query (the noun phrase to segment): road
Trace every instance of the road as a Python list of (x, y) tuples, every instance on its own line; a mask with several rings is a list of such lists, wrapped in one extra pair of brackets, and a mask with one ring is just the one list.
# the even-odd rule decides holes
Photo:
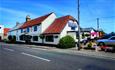
[(34, 49), (26, 47), (23, 47), (23, 45), (19, 45), (19, 44), (14, 46), (10, 46), (9, 44), (9, 46), (4, 44), (0, 44), (0, 70), (115, 70), (115, 60), (104, 59), (100, 58), (89, 57), (89, 56), (76, 55), (61, 53), (53, 51), (48, 51), (44, 49)]

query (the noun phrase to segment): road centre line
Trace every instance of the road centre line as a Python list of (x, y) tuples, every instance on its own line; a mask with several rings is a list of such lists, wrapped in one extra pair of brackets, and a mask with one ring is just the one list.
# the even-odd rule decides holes
[(51, 60), (40, 57), (33, 55), (26, 53), (22, 52), (21, 54), (32, 57), (39, 59), (46, 61), (49, 61), (47, 62), (51, 61)]
[(43, 50), (47, 50), (47, 49), (35, 48), (31, 48), (34, 49)]

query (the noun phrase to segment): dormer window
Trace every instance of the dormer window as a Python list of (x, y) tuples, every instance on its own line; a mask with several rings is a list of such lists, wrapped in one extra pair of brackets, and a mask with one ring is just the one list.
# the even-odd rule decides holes
[(77, 26), (77, 24), (71, 21), (69, 21), (68, 24), (69, 27), (71, 27), (71, 30), (75, 30)]

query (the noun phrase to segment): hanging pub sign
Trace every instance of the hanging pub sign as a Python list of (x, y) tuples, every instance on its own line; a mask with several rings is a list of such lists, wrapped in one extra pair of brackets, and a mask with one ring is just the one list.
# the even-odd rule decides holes
[(77, 28), (77, 24), (72, 22), (68, 22), (68, 26), (71, 27), (71, 30), (75, 30)]

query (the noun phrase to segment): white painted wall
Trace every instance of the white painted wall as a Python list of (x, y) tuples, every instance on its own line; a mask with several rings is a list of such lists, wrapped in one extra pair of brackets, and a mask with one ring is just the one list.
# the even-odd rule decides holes
[(71, 30), (71, 26), (70, 28), (68, 25), (69, 22), (73, 22), (73, 23), (77, 24), (77, 22), (74, 22), (70, 20), (66, 25), (62, 32), (61, 31), (60, 38), (61, 38), (67, 35), (67, 31), (78, 31), (78, 24), (77, 27), (75, 30)]
[(0, 33), (4, 33), (4, 26), (2, 25), (0, 25)]
[(1, 39), (3, 39), (4, 33), (4, 26), (2, 25), (0, 25), (0, 33)]
[[(34, 26), (30, 27), (29, 28), (29, 33), (28, 31), (27, 35), (35, 36), (39, 36), (41, 33), (41, 24), (39, 25), (34, 25), (37, 26), (37, 31), (34, 31)], [(39, 39), (38, 41), (33, 41), (33, 39), (31, 39), (31, 42), (40, 43), (42, 42), (40, 38)], [(22, 32), (24, 33), (21, 33), (21, 28), (19, 31), (19, 36), (26, 33)], [(22, 30), (25, 31), (28, 29), (26, 28), (24, 29)]]
[(20, 33), (19, 29), (17, 30), (15, 30), (8, 32), (8, 36), (11, 35), (15, 35), (16, 37), (16, 41), (19, 41), (19, 33), (20, 35), (19, 31)]
[(49, 17), (44, 20), (41, 25), (42, 25), (42, 32), (44, 32), (54, 21), (56, 18), (56, 16), (53, 12)]
[[(32, 36), (40, 36), (40, 34), (42, 34), (44, 31), (45, 30), (49, 27), (47, 26), (50, 26), (56, 18), (56, 15), (53, 13), (48, 17), (39, 25), (37, 25), (37, 31), (34, 31), (34, 26), (30, 27), (29, 26), (30, 30), (27, 34)], [(41, 37), (39, 37), (38, 41), (33, 41), (33, 39), (31, 39), (31, 42), (40, 43), (42, 43), (42, 39), (39, 38)], [(21, 33), (21, 28), (20, 30), (20, 34), (18, 35), (21, 35), (25, 33)], [(27, 30), (25, 29), (27, 28), (23, 29), (23, 30)], [(32, 30), (31, 31), (31, 29), (32, 29)]]

